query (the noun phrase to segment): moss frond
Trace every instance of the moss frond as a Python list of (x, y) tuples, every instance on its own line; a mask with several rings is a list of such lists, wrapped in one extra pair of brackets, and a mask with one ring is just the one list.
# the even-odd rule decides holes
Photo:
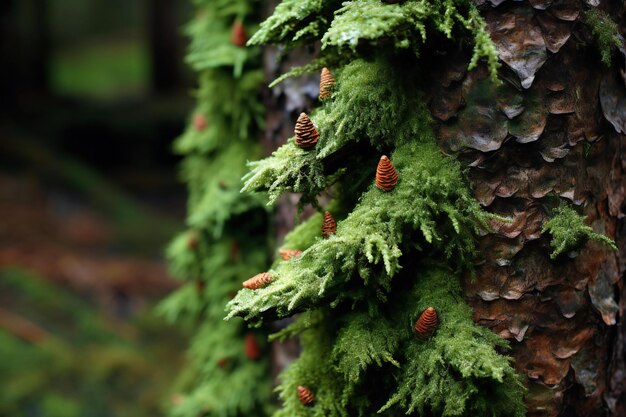
[(579, 214), (572, 208), (565, 205), (561, 205), (554, 210), (554, 216), (543, 225), (542, 229), (542, 233), (549, 232), (552, 237), (551, 244), (553, 251), (550, 256), (553, 260), (561, 254), (577, 249), (588, 240), (594, 240), (605, 244), (615, 250), (617, 249), (615, 242), (611, 239), (601, 234), (594, 232), (592, 228), (585, 224), (585, 217)]
[(225, 69), (211, 69), (203, 72), (199, 79), (199, 87), (196, 93), (198, 100), (198, 105), (190, 117), (190, 121), (197, 116), (203, 116), (206, 121), (206, 128), (199, 130), (189, 122), (186, 131), (175, 141), (174, 148), (177, 153), (184, 154), (195, 152), (206, 154), (227, 148), (234, 141), (246, 141), (251, 135), (264, 127), (264, 108), (258, 99), (258, 92), (264, 80), (263, 70), (255, 70), (247, 71), (239, 77), (235, 78)]
[(590, 26), (600, 53), (602, 62), (607, 66), (611, 65), (613, 51), (622, 46), (622, 42), (620, 36), (617, 23), (612, 20), (610, 16), (601, 10), (595, 8), (591, 8), (585, 12), (585, 22)]
[(248, 45), (255, 45), (287, 43), (316, 39), (324, 33), (332, 18), (333, 11), (341, 4), (341, 0), (283, 0), (276, 8), (271, 16), (261, 24), (260, 28), (249, 41)]
[(316, 158), (315, 152), (304, 150), (296, 146), (291, 138), (287, 143), (274, 152), (270, 157), (256, 162), (249, 163), (251, 171), (243, 177), (244, 185), (241, 192), (265, 190), (269, 193), (269, 204), (273, 204), (284, 192), (300, 192), (312, 198), (329, 186), (328, 178), (324, 174), (324, 169), (320, 160)]
[(424, 341), (411, 341), (404, 345), (401, 371), (398, 376), (398, 389), (381, 410), (389, 410), (400, 406), (407, 415), (416, 411), (423, 414), (427, 408), (442, 416), (477, 415), (525, 416), (523, 397), (524, 388), (511, 366), (508, 358), (499, 354), (497, 350), (507, 349), (508, 343), (490, 331), (473, 323), (471, 308), (462, 302), (460, 282), (449, 269), (431, 266), (415, 280), (415, 285), (405, 300), (405, 318), (396, 320), (403, 323), (412, 323), (426, 307), (434, 307), (438, 313), (440, 324), (431, 338)]

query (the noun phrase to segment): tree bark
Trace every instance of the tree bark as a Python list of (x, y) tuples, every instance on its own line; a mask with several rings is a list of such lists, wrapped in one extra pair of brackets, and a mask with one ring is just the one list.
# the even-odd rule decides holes
[[(511, 217), (511, 223), (494, 222), (495, 233), (484, 236), (479, 244), (486, 261), (478, 268), (476, 279), (466, 278), (466, 296), (475, 311), (475, 320), (510, 341), (516, 368), (528, 378), (528, 416), (584, 416), (625, 415), (626, 370), (624, 359), (626, 328), (623, 319), (626, 294), (622, 279), (626, 254), (624, 214), (626, 155), (626, 136), (613, 127), (626, 121), (626, 86), (616, 66), (604, 69), (588, 29), (581, 23), (586, 5), (578, 0), (517, 2), (483, 1), (488, 28), (504, 64), (501, 73), (506, 82), (494, 90), (488, 90), (486, 70), (465, 71), (467, 60), (465, 54), (448, 51), (434, 75), (429, 106), (439, 126), (438, 135), (443, 151), (457, 154), (470, 165), (469, 174), (476, 198), (491, 211)], [(540, 231), (549, 214), (549, 206), (560, 199), (579, 207), (594, 230), (617, 240), (619, 252), (591, 241), (578, 251), (550, 260), (549, 236)], [(624, 6), (615, 2), (600, 5), (624, 26)]]

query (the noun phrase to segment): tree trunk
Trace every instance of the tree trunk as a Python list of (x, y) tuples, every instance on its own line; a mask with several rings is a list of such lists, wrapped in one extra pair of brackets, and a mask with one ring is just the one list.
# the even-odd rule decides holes
[[(477, 199), (491, 211), (511, 217), (511, 223), (494, 222), (496, 232), (481, 238), (481, 251), (486, 257), (474, 280), (466, 278), (466, 297), (474, 309), (474, 319), (511, 342), (517, 370), (527, 376), (529, 416), (581, 416), (626, 415), (624, 396), (626, 392), (624, 352), (626, 333), (623, 317), (626, 295), (622, 280), (626, 255), (626, 227), (623, 220), (626, 158), (622, 150), (626, 143), (624, 124), (626, 120), (626, 84), (617, 67), (603, 67), (588, 28), (581, 24), (587, 6), (577, 0), (516, 2), (490, 1), (481, 7), (503, 64), (501, 75), (508, 81), (493, 91), (486, 86), (487, 71), (465, 71), (467, 56), (447, 51), (444, 67), (434, 72), (429, 106), (439, 125), (438, 136), (444, 153), (461, 152), (461, 157), (470, 164), (469, 175)], [(550, 260), (549, 236), (540, 230), (558, 199), (577, 205), (593, 229), (615, 239), (621, 249), (617, 251), (591, 241), (578, 251)], [(624, 27), (624, 5), (608, 1), (601, 6)]]
[[(479, 244), (487, 260), (479, 267), (475, 278), (466, 278), (466, 297), (474, 309), (474, 319), (511, 342), (517, 370), (528, 377), (528, 416), (583, 416), (626, 415), (626, 367), (625, 363), (626, 327), (622, 318), (626, 307), (626, 290), (621, 279), (624, 273), (626, 256), (626, 225), (622, 219), (624, 210), (626, 157), (621, 150), (626, 144), (626, 83), (616, 66), (603, 68), (589, 29), (582, 24), (587, 6), (576, 0), (516, 2), (482, 1), (482, 12), (504, 65), (500, 73), (507, 83), (490, 90), (486, 68), (466, 72), (469, 54), (457, 51), (430, 51), (434, 56), (444, 54), (443, 67), (433, 71), (429, 106), (438, 126), (438, 136), (443, 152), (456, 153), (469, 164), (469, 176), (477, 199), (492, 212), (511, 217), (511, 222), (494, 222), (495, 233), (484, 236)], [(621, 250), (617, 251), (591, 241), (578, 250), (551, 260), (550, 236), (540, 230), (559, 200), (576, 204), (594, 230), (614, 238)], [(299, 78), (272, 90), (273, 95), (268, 102), (268, 127), (264, 142), (268, 151), (290, 136), (297, 113), (310, 107), (315, 90), (308, 96), (310, 79)], [(286, 64), (302, 63), (296, 58), (275, 62), (276, 49), (267, 49), (266, 72), (274, 77), (284, 72)], [(293, 212), (293, 201), (279, 204), (279, 235), (289, 228)], [(615, 2), (600, 5), (624, 27), (624, 6)]]

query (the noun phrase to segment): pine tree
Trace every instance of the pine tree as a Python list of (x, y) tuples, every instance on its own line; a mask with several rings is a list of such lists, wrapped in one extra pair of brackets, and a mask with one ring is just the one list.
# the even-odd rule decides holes
[(189, 360), (176, 386), (179, 393), (173, 396), (169, 414), (173, 417), (267, 415), (271, 409), (271, 380), (267, 355), (266, 332), (262, 329), (249, 331), (242, 321), (228, 322), (223, 321), (225, 304), (242, 285), (242, 278), (268, 266), (268, 212), (261, 197), (239, 193), (242, 186), (241, 179), (246, 170), (246, 161), (261, 157), (261, 150), (257, 138), (264, 126), (264, 110), (258, 99), (264, 78), (261, 66), (261, 48), (245, 48), (246, 32), (254, 30), (259, 18), (259, 0), (196, 0), (197, 14), (186, 30), (191, 40), (187, 61), (198, 74), (197, 103), (185, 131), (175, 144), (175, 151), (185, 157), (180, 171), (189, 191), (187, 224), (189, 228), (174, 239), (167, 251), (172, 273), (184, 281), (183, 286), (161, 303), (160, 311), (167, 317), (191, 328), (193, 334), (188, 354)]

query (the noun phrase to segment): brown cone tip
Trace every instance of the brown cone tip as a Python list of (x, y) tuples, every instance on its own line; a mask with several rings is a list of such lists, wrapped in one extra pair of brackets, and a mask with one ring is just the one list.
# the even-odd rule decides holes
[(207, 127), (207, 123), (205, 117), (201, 114), (199, 113), (194, 116), (193, 121), (193, 126), (197, 131), (201, 131), (205, 129)]
[(302, 112), (299, 116), (295, 125), (294, 132), (295, 139), (294, 140), (296, 145), (303, 149), (309, 149), (313, 148), (316, 144), (319, 138), (319, 133), (306, 113)]
[(294, 257), (300, 256), (302, 253), (302, 251), (295, 249), (279, 249), (279, 254), (283, 260), (288, 260)]
[(303, 386), (298, 386), (297, 389), (297, 393), (299, 401), (304, 405), (308, 405), (313, 403), (315, 400), (314, 396), (311, 391), (307, 388)]
[(330, 88), (334, 85), (335, 81), (334, 78), (328, 69), (325, 66), (322, 70), (320, 80), (319, 97), (321, 101), (329, 97), (330, 97), (331, 93)]
[(243, 287), (248, 289), (255, 290), (261, 288), (266, 285), (272, 282), (272, 277), (268, 272), (264, 272), (258, 274), (251, 278), (243, 282)]
[(336, 232), (336, 222), (332, 215), (329, 211), (325, 211), (324, 216), (322, 227), (322, 237), (327, 238), (332, 234)]
[(234, 21), (231, 34), (231, 40), (232, 44), (238, 47), (245, 47), (247, 40), (247, 35), (244, 24), (239, 21)]
[(421, 337), (427, 337), (431, 335), (437, 327), (438, 323), (438, 317), (436, 311), (433, 307), (428, 307), (420, 316), (416, 322), (415, 326), (415, 330), (417, 334)]
[(377, 187), (383, 190), (388, 192), (393, 190), (396, 186), (398, 181), (398, 174), (395, 168), (387, 156), (383, 155), (380, 159), (376, 171), (376, 178), (375, 182)]

